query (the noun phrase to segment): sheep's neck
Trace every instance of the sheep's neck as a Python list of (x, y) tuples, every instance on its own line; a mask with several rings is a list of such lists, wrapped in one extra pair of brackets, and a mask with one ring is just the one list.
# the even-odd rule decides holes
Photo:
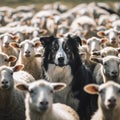
[[(51, 113), (52, 107), (51, 110), (48, 111), (44, 113), (41, 113), (34, 110), (31, 109), (33, 108), (30, 108), (29, 104), (26, 109), (28, 110), (26, 114), (27, 117), (29, 117), (25, 119), (28, 120), (47, 120), (48, 117), (49, 119), (48, 115), (50, 111)], [(50, 115), (51, 117), (51, 114)], [(47, 115), (47, 118), (46, 117)]]
[(119, 112), (119, 110), (110, 110), (104, 109), (100, 109), (102, 114), (102, 120), (116, 120), (120, 119)]
[(7, 106), (9, 104), (12, 93), (10, 90), (0, 90), (0, 108), (4, 107), (2, 106)]

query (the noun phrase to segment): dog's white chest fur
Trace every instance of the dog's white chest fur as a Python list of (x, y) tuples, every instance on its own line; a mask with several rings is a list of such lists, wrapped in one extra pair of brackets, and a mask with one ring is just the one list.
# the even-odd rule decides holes
[(48, 70), (47, 73), (51, 82), (63, 82), (67, 84), (68, 86), (70, 82), (71, 84), (71, 82), (73, 78), (72, 74), (71, 73), (71, 67), (69, 65), (62, 67), (57, 66), (53, 64), (49, 64), (48, 66)]

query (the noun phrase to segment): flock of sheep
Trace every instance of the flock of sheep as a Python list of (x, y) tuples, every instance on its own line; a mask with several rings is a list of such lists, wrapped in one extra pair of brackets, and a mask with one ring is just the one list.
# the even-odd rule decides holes
[[(120, 3), (115, 3), (111, 6), (106, 3), (82, 3), (70, 9), (65, 5), (58, 2), (44, 5), (40, 10), (36, 12), (34, 5), (20, 6), (15, 8), (7, 7), (9, 6), (0, 7), (0, 120), (67, 120), (78, 120), (80, 119), (76, 111), (71, 107), (64, 104), (58, 103), (53, 103), (53, 96), (54, 92), (60, 91), (66, 87), (66, 83), (54, 83), (43, 80), (41, 74), (42, 65), (41, 67), (44, 51), (44, 49), (39, 39), (42, 36), (53, 36), (62, 37), (67, 34), (74, 34), (80, 37), (82, 41), (82, 46), (79, 46), (79, 54), (81, 58), (84, 65), (89, 68), (92, 74), (94, 80), (96, 84), (91, 84), (87, 85), (83, 88), (87, 93), (92, 94), (98, 94), (98, 109), (92, 117), (91, 115), (91, 120), (120, 120), (120, 77), (120, 54), (119, 56), (120, 48)], [(46, 113), (41, 113), (41, 108), (43, 111), (47, 109)], [(40, 104), (43, 107), (39, 108)], [(45, 106), (48, 105), (48, 108)]]

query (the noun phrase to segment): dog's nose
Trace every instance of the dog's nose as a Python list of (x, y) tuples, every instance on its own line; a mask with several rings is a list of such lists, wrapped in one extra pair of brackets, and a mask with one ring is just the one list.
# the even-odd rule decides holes
[(63, 63), (64, 61), (64, 57), (59, 57), (58, 60), (59, 63)]

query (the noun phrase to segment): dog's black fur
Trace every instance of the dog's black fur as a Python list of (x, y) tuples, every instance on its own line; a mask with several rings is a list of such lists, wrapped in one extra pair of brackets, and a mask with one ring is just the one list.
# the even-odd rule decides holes
[[(68, 60), (68, 64), (66, 65), (69, 65), (71, 69), (71, 73), (73, 77), (71, 84), (70, 82), (71, 90), (73, 92), (75, 99), (76, 97), (79, 101), (79, 104), (77, 110), (76, 110), (80, 116), (80, 119), (83, 120), (90, 120), (90, 116), (93, 114), (91, 110), (89, 109), (91, 105), (92, 96), (91, 96), (86, 93), (85, 93), (83, 89), (86, 84), (93, 83), (92, 79), (92, 75), (90, 71), (86, 66), (82, 64), (82, 61), (80, 57), (78, 48), (81, 44), (81, 40), (78, 36), (74, 35), (69, 35), (65, 37), (64, 36), (64, 41), (63, 46), (62, 46), (67, 55)], [(49, 68), (48, 67), (49, 64), (55, 64), (54, 61), (55, 56), (56, 52), (58, 39), (60, 39), (61, 38), (57, 38), (52, 36), (50, 37), (41, 37), (40, 40), (45, 49), (44, 55), (43, 62), (44, 77), (49, 78), (49, 76), (46, 77), (46, 74)], [(95, 99), (95, 101), (96, 103), (93, 104), (98, 104), (97, 103)], [(54, 71), (51, 71), (51, 75), (52, 73)], [(61, 67), (63, 67), (62, 65)], [(97, 105), (93, 105), (95, 106)]]

